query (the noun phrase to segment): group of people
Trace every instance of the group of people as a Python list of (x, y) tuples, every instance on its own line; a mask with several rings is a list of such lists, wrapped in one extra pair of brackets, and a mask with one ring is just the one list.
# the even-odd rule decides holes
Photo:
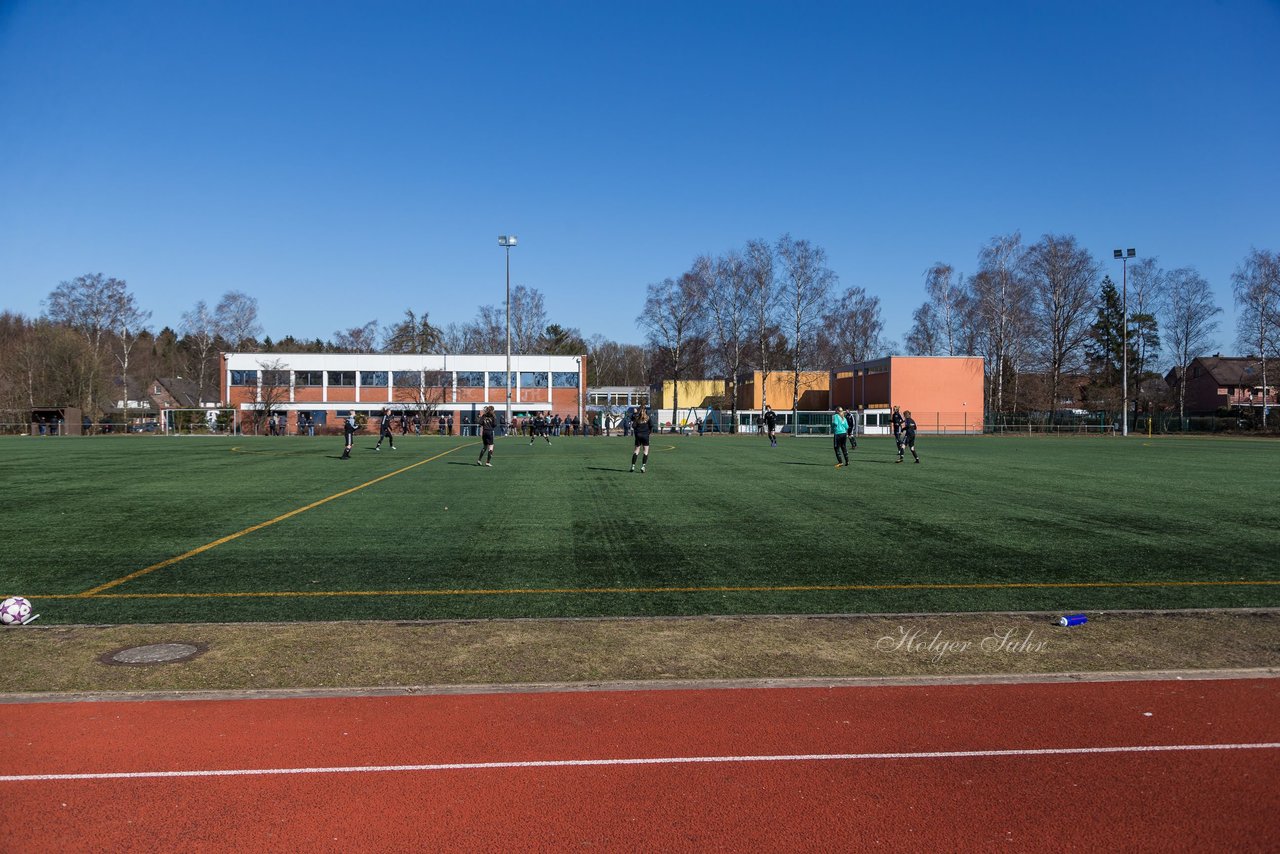
[[(645, 408), (641, 407), (634, 412), (629, 423), (629, 431), (634, 437), (634, 450), (631, 463), (630, 471), (634, 472), (637, 459), (641, 460), (641, 473), (646, 473), (649, 454), (650, 440), (654, 427), (654, 421)], [(493, 406), (486, 407), (479, 419), (481, 431), (481, 452), (476, 462), (478, 466), (492, 467), (497, 419)], [(531, 419), (530, 436), (530, 445), (540, 435), (550, 444), (548, 420), (539, 415)]]
[[(653, 417), (645, 407), (637, 407), (628, 420), (626, 432), (634, 437), (634, 448), (629, 472), (635, 472), (636, 462), (640, 461), (640, 473), (646, 473), (652, 434), (655, 428)], [(832, 421), (833, 444), (837, 468), (849, 466), (849, 445), (856, 451), (857, 441), (852, 419), (853, 413), (837, 405)], [(892, 413), (891, 422), (898, 455), (897, 463), (904, 462), (905, 452), (909, 450), (918, 465), (920, 458), (915, 447), (917, 427), (910, 410), (903, 412), (895, 405)], [(493, 405), (488, 405), (478, 419), (481, 435), (481, 451), (476, 465), (491, 467), (498, 421)], [(391, 426), (393, 422), (390, 407), (382, 411), (379, 439), (373, 450), (379, 451), (384, 439), (388, 441), (391, 450), (396, 450)], [(530, 445), (540, 435), (550, 444), (550, 420), (536, 414), (529, 422)], [(349, 414), (344, 422), (344, 449), (341, 459), (349, 459), (357, 429), (354, 414)], [(763, 420), (771, 447), (777, 447), (777, 414), (766, 405)]]
[[(836, 460), (836, 468), (847, 467), (849, 463), (849, 448), (857, 449), (857, 442), (852, 411), (837, 406), (832, 419), (833, 444)], [(905, 451), (909, 450), (916, 464), (921, 462), (915, 447), (917, 427), (910, 410), (902, 412), (898, 406), (893, 406), (891, 423), (898, 456), (897, 463), (904, 462)], [(763, 421), (771, 447), (777, 447), (776, 429), (778, 421), (776, 413), (766, 404)]]
[(547, 415), (542, 413), (536, 413), (523, 419), (513, 419), (513, 428), (515, 432), (529, 435), (531, 439), (538, 436), (585, 435), (592, 431), (593, 423), (589, 419), (584, 428), (582, 421), (576, 416)]
[[(897, 463), (904, 463), (904, 451), (909, 449), (916, 464), (921, 462), (915, 447), (917, 425), (912, 416), (910, 410), (903, 412), (895, 405), (892, 412), (891, 423), (897, 451)], [(837, 407), (832, 421), (836, 462), (836, 468), (849, 466), (848, 447), (851, 441), (853, 449), (857, 448), (856, 434), (852, 428), (852, 412), (847, 411), (841, 407)]]
[[(394, 421), (391, 408), (386, 406), (381, 413), (379, 438), (373, 450), (380, 451), (383, 440), (388, 440), (390, 450), (396, 450), (392, 428)], [(344, 449), (340, 459), (350, 459), (354, 441), (354, 437), (358, 429), (354, 412), (348, 414), (343, 423)]]

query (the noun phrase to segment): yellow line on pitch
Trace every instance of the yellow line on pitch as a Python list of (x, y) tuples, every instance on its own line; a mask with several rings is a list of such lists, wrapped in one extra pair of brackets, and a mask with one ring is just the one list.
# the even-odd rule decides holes
[[(769, 593), (794, 592), (844, 592), (910, 590), (948, 590), (965, 589), (984, 590), (1017, 589), (1117, 588), (1240, 586), (1280, 586), (1280, 580), (1241, 581), (1158, 581), (1051, 583), (967, 583), (780, 586), (657, 587), (613, 588), (548, 588), (309, 591), (103, 594), (94, 598), (159, 599), (182, 598), (260, 598), (370, 596), (480, 596), (560, 594)], [(43, 599), (85, 598), (89, 593), (44, 595), (37, 597)], [(124, 580), (168, 564), (168, 562), (138, 572)], [(198, 549), (172, 561), (197, 553)]]
[(260, 530), (337, 499), (348, 495), (437, 459), (465, 447), (472, 446), (478, 443), (468, 443), (417, 462), (364, 483), (327, 497), (269, 520), (249, 527), (201, 546), (179, 555), (152, 565), (68, 598), (83, 598), (95, 596), (105, 591), (132, 580), (160, 569), (170, 566), (253, 532)]

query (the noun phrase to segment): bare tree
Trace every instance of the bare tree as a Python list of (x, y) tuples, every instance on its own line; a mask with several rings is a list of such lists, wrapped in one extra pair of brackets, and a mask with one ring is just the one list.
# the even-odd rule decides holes
[(746, 278), (746, 299), (754, 341), (755, 359), (761, 374), (762, 399), (761, 413), (767, 403), (768, 384), (771, 366), (770, 356), (772, 335), (777, 325), (775, 314), (779, 299), (779, 293), (774, 271), (774, 256), (772, 247), (764, 240), (757, 239), (747, 242), (745, 252)]
[(363, 325), (334, 332), (334, 344), (336, 349), (342, 352), (361, 353), (376, 353), (379, 336), (379, 325), (376, 319), (370, 321)]
[(1167, 345), (1178, 372), (1178, 394), (1180, 418), (1185, 418), (1185, 401), (1186, 373), (1190, 362), (1205, 352), (1212, 346), (1218, 323), (1214, 318), (1223, 311), (1214, 302), (1210, 284), (1192, 267), (1175, 269), (1167, 274), (1167, 298), (1165, 304), (1165, 327)]
[(473, 349), (473, 343), (470, 337), (471, 324), (452, 322), (445, 325), (441, 330), (441, 341), (440, 345), (443, 352), (454, 354), (471, 354), (483, 351)]
[(510, 310), (512, 351), (515, 353), (528, 354), (536, 351), (540, 338), (548, 323), (544, 296), (537, 290), (522, 285), (514, 288), (511, 292), (511, 301)]
[(122, 308), (132, 300), (124, 280), (95, 273), (80, 276), (73, 280), (61, 282), (45, 301), (48, 316), (51, 321), (74, 330), (82, 336), (88, 345), (89, 361), (81, 373), (84, 381), (76, 400), (91, 411), (96, 410), (103, 361), (109, 337), (117, 328)]
[(596, 335), (588, 343), (588, 386), (620, 386), (635, 387), (643, 384), (647, 376), (647, 359), (644, 346), (630, 344), (624, 344)]
[(938, 354), (951, 356), (964, 354), (963, 335), (967, 298), (962, 280), (951, 265), (938, 261), (925, 274), (927, 295), (931, 309), (932, 324), (936, 341), (935, 348)]
[(782, 268), (782, 305), (787, 321), (787, 330), (791, 339), (791, 350), (793, 397), (791, 411), (798, 411), (801, 374), (808, 366), (813, 353), (816, 335), (822, 314), (827, 305), (831, 291), (837, 281), (837, 275), (826, 266), (827, 258), (825, 250), (811, 244), (807, 239), (793, 239), (788, 233), (778, 240), (776, 252)]
[(215, 316), (204, 301), (200, 300), (195, 305), (193, 309), (183, 314), (180, 329), (187, 341), (197, 363), (197, 395), (201, 402), (205, 399), (206, 381), (209, 374), (210, 361), (216, 349), (218, 336), (218, 326)]
[(257, 343), (257, 336), (261, 334), (262, 328), (258, 320), (258, 303), (256, 299), (240, 291), (228, 291), (221, 298), (214, 311), (217, 332), (235, 350), (255, 347)]
[[(506, 317), (502, 306), (484, 305), (479, 307), (476, 320), (463, 326), (461, 336), (467, 349), (458, 352), (497, 354), (506, 352)], [(513, 340), (513, 351), (515, 345)]]
[(1031, 320), (1034, 332), (1032, 340), (1041, 364), (1048, 376), (1048, 410), (1058, 408), (1063, 372), (1077, 372), (1081, 369), (1091, 328), (1090, 323), (1094, 310), (1094, 294), (1100, 269), (1097, 260), (1070, 235), (1045, 235), (1023, 255), (1022, 265), (1031, 297)]
[(822, 319), (822, 332), (819, 338), (819, 361), (830, 369), (875, 358), (883, 354), (885, 347), (879, 297), (869, 295), (863, 287), (854, 286), (846, 288)]
[(1280, 254), (1254, 248), (1233, 273), (1233, 291), (1238, 312), (1237, 323), (1237, 342), (1244, 352), (1258, 359), (1261, 373), (1264, 425), (1269, 406), (1268, 362), (1280, 355)]
[(383, 345), (385, 352), (401, 354), (426, 354), (436, 352), (442, 342), (442, 331), (430, 323), (428, 313), (424, 311), (421, 315), (417, 315), (410, 309), (406, 309), (403, 320), (393, 325), (387, 330)]
[(913, 325), (906, 337), (906, 352), (911, 355), (934, 356), (939, 354), (941, 336), (939, 327), (940, 325), (932, 302), (925, 302), (913, 311)]
[(290, 373), (287, 363), (278, 359), (259, 361), (259, 381), (255, 404), (252, 410), (253, 416), (253, 429), (256, 436), (264, 422), (272, 416), (280, 405), (288, 401), (290, 390)]
[(130, 355), (140, 336), (147, 332), (147, 324), (152, 312), (139, 309), (132, 294), (124, 293), (116, 309), (114, 325), (116, 358), (121, 370), (121, 384), (125, 405), (124, 418), (128, 422), (128, 382)]
[(739, 376), (745, 359), (746, 343), (749, 322), (748, 273), (747, 264), (740, 253), (733, 251), (722, 257), (713, 260), (705, 256), (695, 261), (694, 273), (707, 280), (706, 286), (708, 297), (706, 303), (712, 344), (718, 364), (725, 379), (731, 413), (730, 432), (736, 434), (738, 424), (737, 405)]
[(974, 319), (979, 326), (989, 381), (992, 412), (1004, 412), (1006, 382), (1016, 378), (1025, 344), (1024, 339), (1029, 313), (1029, 300), (1026, 284), (1020, 272), (1023, 250), (1020, 232), (995, 237), (981, 251), (979, 257), (979, 271), (972, 280)]
[(428, 425), (430, 420), (437, 412), (451, 390), (451, 373), (446, 371), (412, 371), (410, 372), (395, 372), (392, 379), (393, 385), (392, 396), (398, 408), (411, 411), (419, 420), (420, 425), (425, 429), (429, 429)]
[(1162, 307), (1166, 284), (1166, 272), (1159, 267), (1157, 258), (1149, 257), (1135, 263), (1127, 270), (1127, 297), (1134, 358), (1131, 366), (1132, 384), (1136, 390), (1135, 405), (1141, 406), (1143, 383), (1150, 373), (1150, 363), (1157, 357), (1160, 344), (1158, 316)]
[(646, 330), (649, 343), (664, 354), (669, 363), (673, 384), (673, 430), (678, 422), (679, 402), (679, 384), (690, 355), (690, 349), (699, 332), (702, 318), (702, 297), (695, 281), (687, 274), (678, 281), (669, 278), (660, 283), (648, 285), (644, 309), (637, 319), (637, 324)]

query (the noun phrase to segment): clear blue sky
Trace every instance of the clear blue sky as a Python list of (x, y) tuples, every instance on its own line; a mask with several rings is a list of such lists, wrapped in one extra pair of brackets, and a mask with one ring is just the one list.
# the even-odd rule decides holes
[(1212, 282), (1224, 311), (1222, 347), (1235, 338), (1229, 274), (1252, 246), (1280, 250), (1280, 4), (1261, 0), (1019, 3), (705, 2), (173, 2), (169, 0), (0, 0), (0, 307), (35, 315), (57, 282), (91, 271), (125, 278), (158, 325), (174, 325), (195, 302), (238, 288), (259, 298), (266, 334), (328, 337), (337, 329), (426, 309), (435, 323), (470, 320), (481, 303), (501, 304), (505, 272), (497, 235), (515, 233), (511, 280), (544, 292), (551, 321), (635, 343), (645, 284), (682, 273), (694, 257), (789, 233), (824, 246), (841, 281), (881, 296), (887, 335), (901, 340), (923, 295), (923, 270), (938, 259), (972, 274), (979, 247), (997, 233), (1073, 233), (1111, 269), (1110, 249), (1132, 246), (1169, 268), (1193, 264)]

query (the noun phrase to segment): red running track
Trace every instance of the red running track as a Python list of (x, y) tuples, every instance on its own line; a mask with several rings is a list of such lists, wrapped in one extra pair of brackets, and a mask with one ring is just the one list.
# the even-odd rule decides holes
[[(431, 850), (858, 850), (875, 847), (939, 851), (1004, 849), (1273, 850), (1280, 846), (1280, 679), (843, 688), (621, 691), (344, 698), (9, 704), (0, 706), (0, 745), (7, 760), (0, 788), (6, 830), (2, 850), (204, 851), (235, 847), (292, 851)], [(633, 764), (498, 766), (485, 763), (812, 756), (841, 757)], [(249, 771), (233, 776), (58, 778), (49, 775), (174, 772)], [(937, 756), (941, 752), (1097, 749), (1109, 752)], [(1137, 751), (1137, 747), (1239, 746), (1231, 749)]]

